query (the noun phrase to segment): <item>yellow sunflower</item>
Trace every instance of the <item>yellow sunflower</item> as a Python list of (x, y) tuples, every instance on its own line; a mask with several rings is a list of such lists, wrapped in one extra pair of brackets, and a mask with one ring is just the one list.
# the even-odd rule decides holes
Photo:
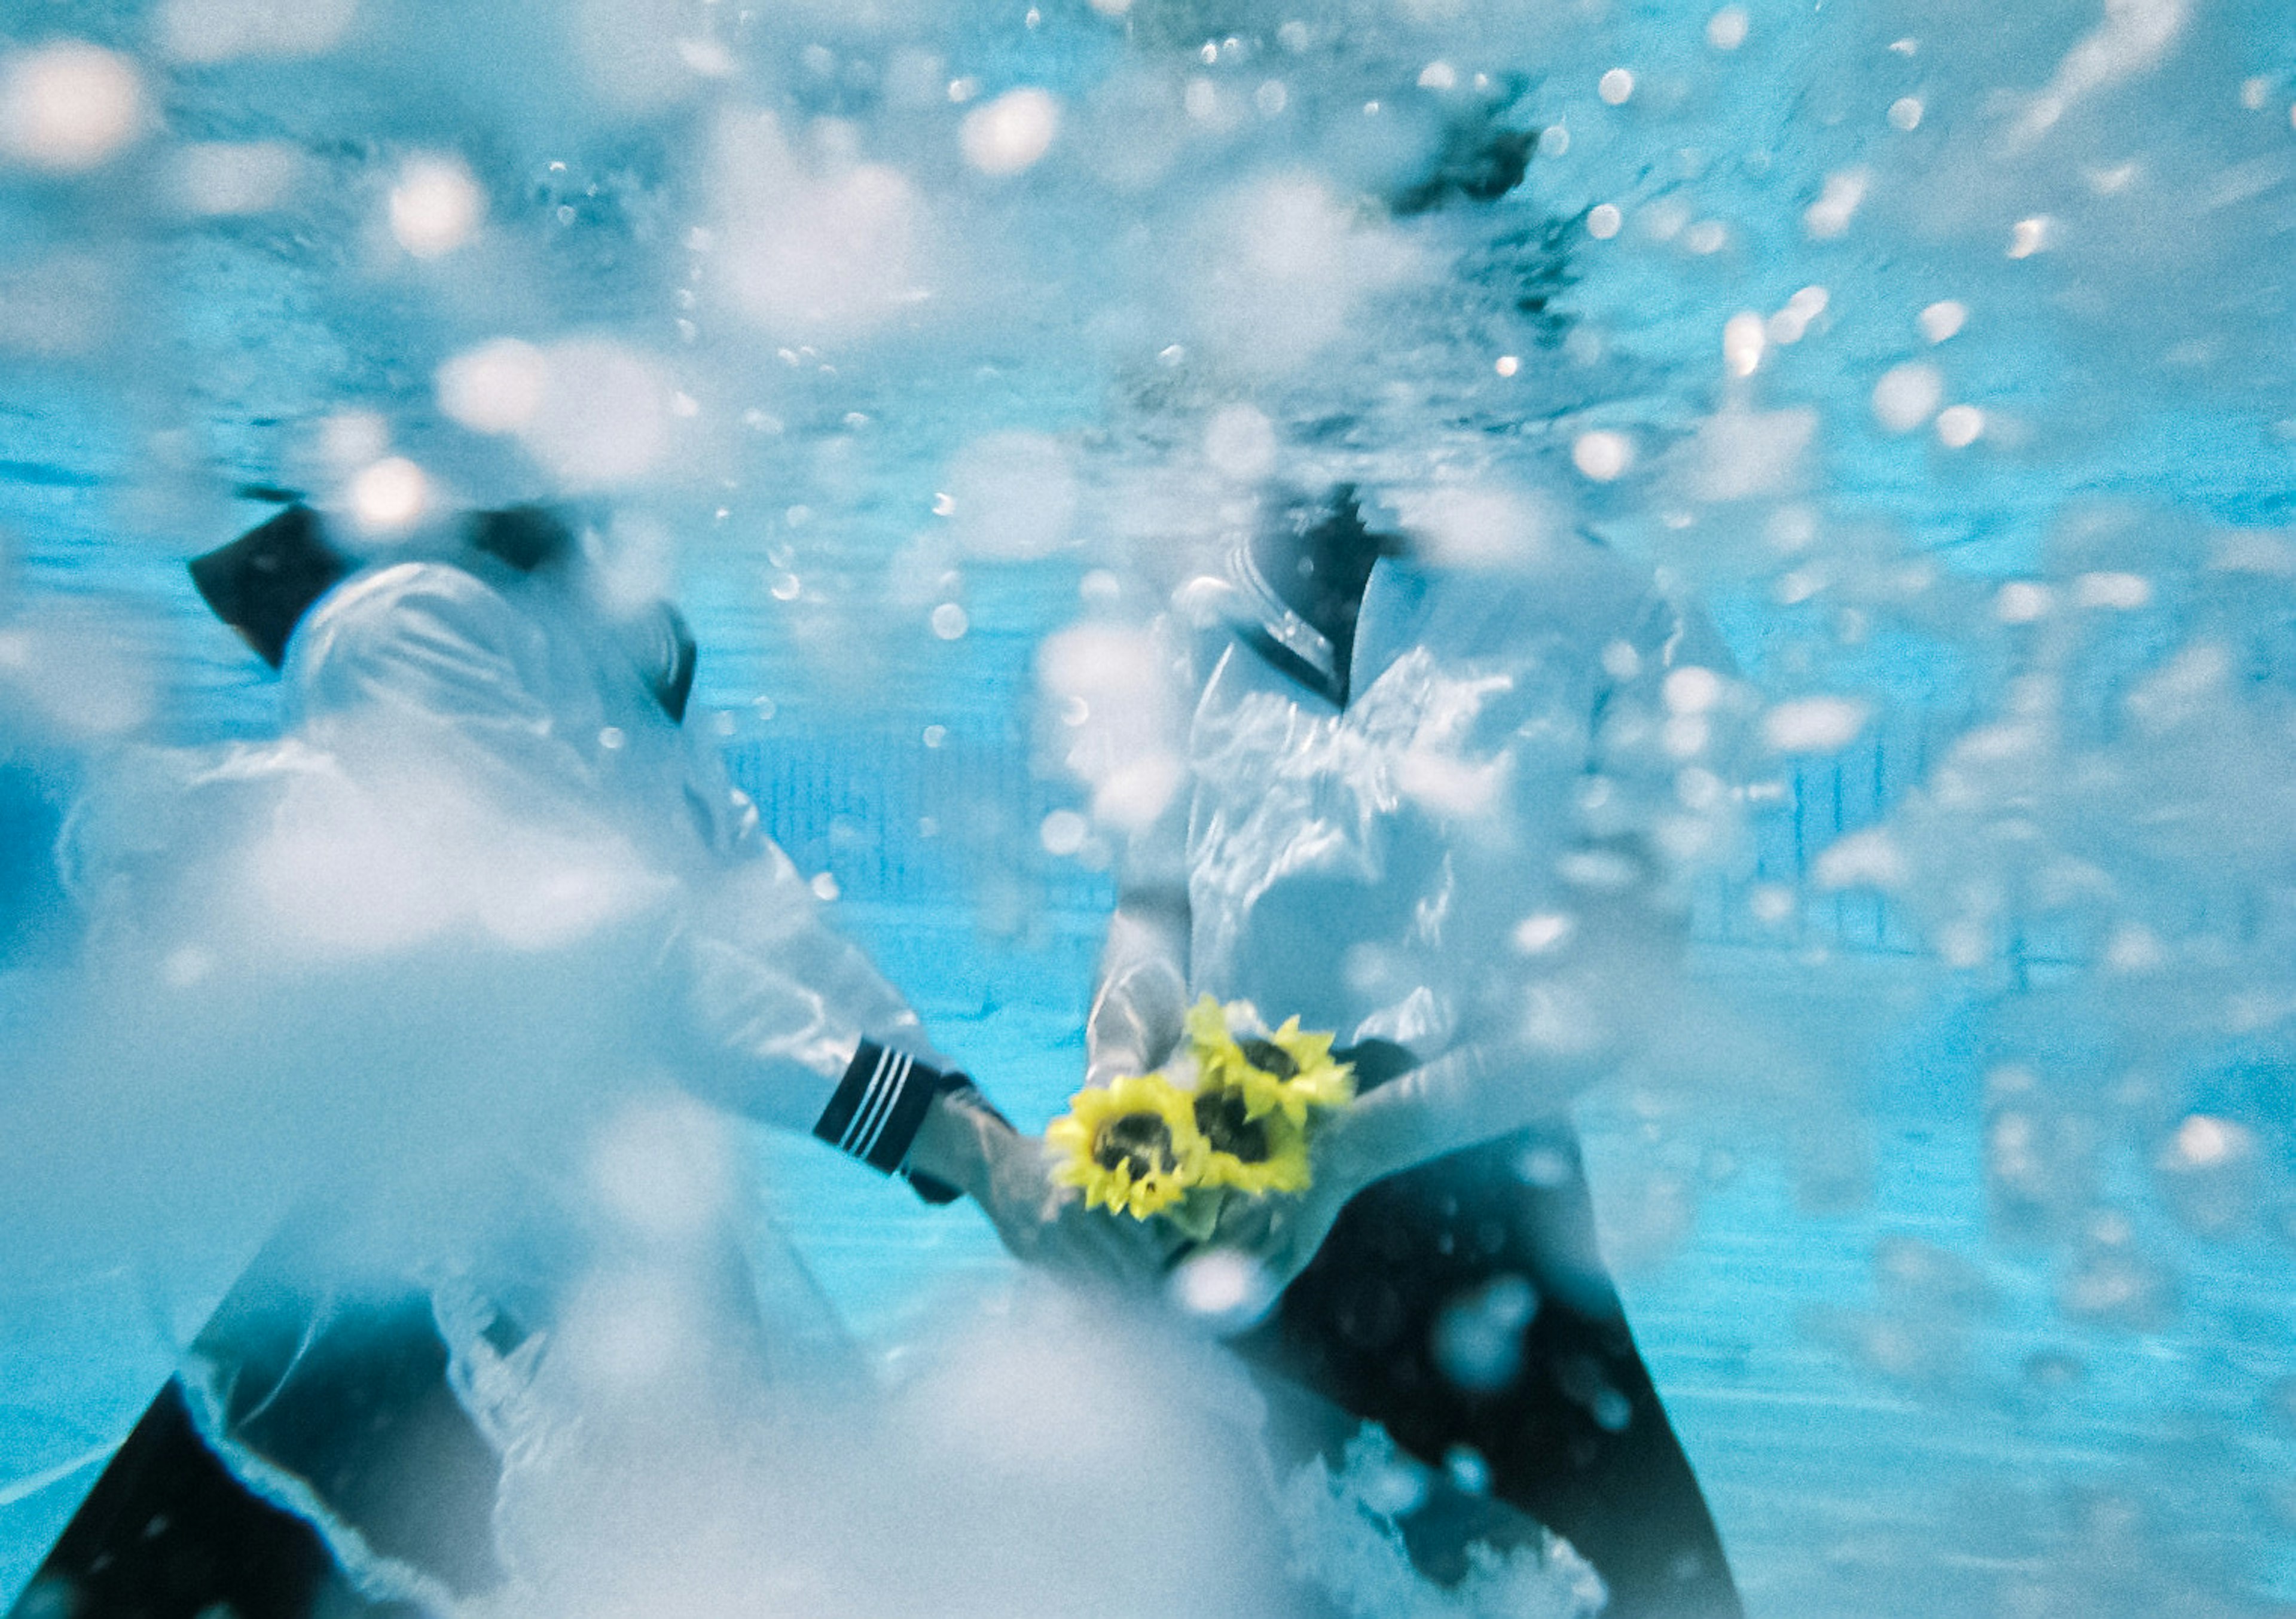
[[(1263, 1026), (1252, 1004), (1241, 1000), (1223, 1006), (1208, 993), (1186, 1014), (1185, 1026), (1198, 1092), (1224, 1088), (1242, 1092), (1247, 1117), (1256, 1120), (1282, 1105), (1282, 1079), (1265, 1064), (1255, 1064), (1248, 1051), (1268, 1043), (1248, 1034), (1239, 1037), (1236, 1029), (1254, 1030)], [(1275, 1067), (1283, 1067), (1280, 1052)]]
[(1053, 1178), (1084, 1191), (1087, 1206), (1125, 1212), (1144, 1220), (1176, 1204), (1195, 1184), (1207, 1148), (1195, 1124), (1192, 1096), (1159, 1075), (1120, 1077), (1106, 1087), (1089, 1086), (1072, 1096), (1070, 1112), (1046, 1128), (1046, 1143), (1057, 1157)]
[(1236, 1034), (1232, 1030), (1239, 1020), (1249, 1026), (1258, 1022), (1248, 1002), (1238, 1002), (1223, 1008), (1207, 995), (1187, 1014), (1187, 1030), (1204, 1084), (1222, 1083), (1245, 1092), (1248, 1116), (1255, 1119), (1279, 1108), (1293, 1124), (1303, 1124), (1312, 1108), (1340, 1108), (1353, 1100), (1352, 1066), (1332, 1059), (1332, 1034), (1302, 1032), (1296, 1014), (1268, 1035)]
[(1294, 1015), (1266, 1039), (1245, 1039), (1237, 1043), (1250, 1067), (1275, 1081), (1274, 1104), (1295, 1124), (1304, 1124), (1311, 1108), (1332, 1109), (1346, 1106), (1354, 1099), (1353, 1065), (1336, 1061), (1331, 1056), (1333, 1034), (1302, 1032), (1298, 1017)]
[(1199, 1172), (1201, 1185), (1230, 1189), (1247, 1195), (1304, 1191), (1312, 1182), (1306, 1127), (1272, 1102), (1255, 1116), (1251, 1108), (1252, 1092), (1243, 1084), (1205, 1083), (1192, 1098), (1193, 1122), (1207, 1148)]
[(1185, 1016), (1185, 1043), (1203, 1082), (1214, 1083), (1228, 1073), (1240, 1071), (1248, 1066), (1232, 1028), (1232, 1019), (1258, 1022), (1248, 1002), (1237, 1002), (1225, 1007), (1208, 993)]

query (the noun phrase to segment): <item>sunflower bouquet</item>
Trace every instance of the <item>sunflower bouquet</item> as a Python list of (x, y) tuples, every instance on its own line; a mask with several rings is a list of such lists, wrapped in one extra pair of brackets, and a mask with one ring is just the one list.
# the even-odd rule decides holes
[(1229, 1198), (1303, 1192), (1313, 1182), (1308, 1147), (1321, 1116), (1349, 1105), (1354, 1095), (1352, 1067), (1331, 1057), (1332, 1034), (1301, 1031), (1297, 1016), (1268, 1032), (1249, 1002), (1221, 1003), (1207, 994), (1186, 1016), (1181, 1053), (1162, 1069), (1081, 1090), (1046, 1133), (1057, 1182), (1082, 1189), (1087, 1205), (1144, 1220), (1160, 1215), (1193, 1239), (1209, 1237)]

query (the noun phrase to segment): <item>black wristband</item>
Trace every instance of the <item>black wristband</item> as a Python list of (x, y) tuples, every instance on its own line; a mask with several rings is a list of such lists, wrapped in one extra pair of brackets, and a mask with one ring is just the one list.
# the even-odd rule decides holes
[(905, 1160), (936, 1096), (957, 1097), (1010, 1127), (1001, 1114), (986, 1101), (970, 1077), (958, 1071), (942, 1071), (865, 1038), (812, 1132), (816, 1137), (883, 1173), (901, 1173), (922, 1199), (936, 1206), (954, 1202), (963, 1195), (960, 1190), (931, 1175), (908, 1172)]
[(904, 1053), (864, 1039), (812, 1132), (847, 1155), (889, 1174), (899, 1169), (945, 1075)]

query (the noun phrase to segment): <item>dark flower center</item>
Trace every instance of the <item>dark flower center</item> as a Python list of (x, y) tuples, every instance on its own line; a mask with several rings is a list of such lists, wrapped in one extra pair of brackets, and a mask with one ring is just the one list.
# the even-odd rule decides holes
[(1170, 1129), (1165, 1120), (1152, 1112), (1121, 1116), (1104, 1125), (1096, 1140), (1094, 1157), (1097, 1166), (1111, 1171), (1127, 1164), (1135, 1182), (1173, 1169), (1177, 1163)]
[(1256, 1037), (1246, 1037), (1237, 1043), (1251, 1066), (1280, 1080), (1290, 1080), (1299, 1073), (1298, 1066), (1289, 1052), (1274, 1042)]
[(1197, 1094), (1193, 1106), (1196, 1124), (1215, 1150), (1225, 1152), (1246, 1163), (1265, 1162), (1269, 1156), (1269, 1144), (1265, 1122), (1247, 1118), (1245, 1099), (1240, 1091), (1226, 1090)]

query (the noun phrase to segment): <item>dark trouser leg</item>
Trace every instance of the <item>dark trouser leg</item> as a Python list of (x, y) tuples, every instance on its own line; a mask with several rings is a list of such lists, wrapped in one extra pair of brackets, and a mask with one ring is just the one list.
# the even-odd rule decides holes
[(256, 1496), (226, 1468), (198, 1434), (179, 1385), (171, 1381), (149, 1408), (71, 1521), (12, 1614), (13, 1619), (200, 1619), (228, 1613), (244, 1619), (418, 1619), (412, 1606), (369, 1604), (349, 1587), (313, 1525)]
[[(1575, 1132), (1560, 1122), (1432, 1162), (1369, 1188), (1349, 1203), (1318, 1255), (1285, 1292), (1274, 1316), (1242, 1346), (1353, 1414), (1381, 1422), (1403, 1448), (1438, 1465), (1456, 1447), (1470, 1447), (1488, 1468), (1491, 1492), (1564, 1535), (1604, 1578), (1618, 1619), (1734, 1619), (1742, 1610), (1704, 1499), (1644, 1368), (1599, 1253)], [(1508, 1353), (1525, 1293), (1505, 1279), (1525, 1282), (1537, 1308), (1520, 1329), (1520, 1362)], [(1507, 1337), (1490, 1353), (1491, 1322)]]
[[(261, 1254), (193, 1345), (232, 1443), (303, 1488), (371, 1549), (454, 1593), (470, 1595), (497, 1582), (490, 1525), (499, 1464), (454, 1396), (427, 1295), (416, 1289), (339, 1291), (310, 1283), (307, 1240), (324, 1222), (308, 1216)], [(366, 1600), (351, 1583), (313, 1524), (251, 1490), (210, 1447), (193, 1419), (184, 1385), (171, 1381), (120, 1449), (13, 1612), (20, 1619), (188, 1619), (230, 1611), (242, 1619), (413, 1619), (416, 1607)]]

